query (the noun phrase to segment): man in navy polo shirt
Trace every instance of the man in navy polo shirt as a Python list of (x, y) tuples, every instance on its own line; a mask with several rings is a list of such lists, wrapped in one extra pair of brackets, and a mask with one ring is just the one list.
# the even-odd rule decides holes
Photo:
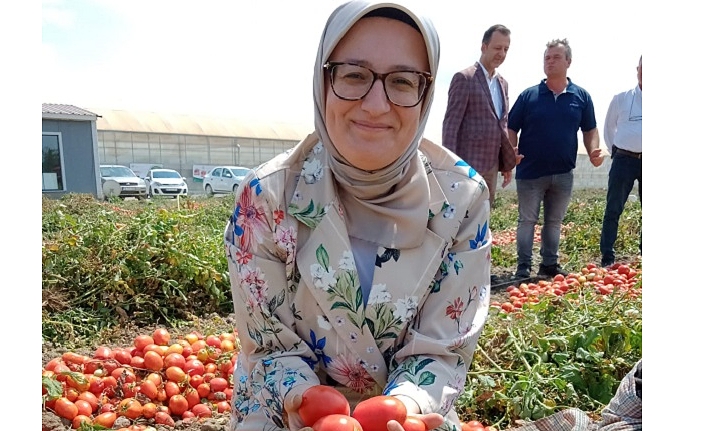
[(544, 208), (544, 221), (541, 233), (541, 262), (536, 275), (543, 277), (552, 277), (558, 274), (567, 275), (557, 262), (561, 227), (571, 196), (573, 184), (573, 170), (576, 164), (578, 148), (577, 130), (582, 130), (583, 142), (592, 164), (597, 167), (603, 162), (592, 99), (587, 91), (573, 83), (566, 75), (572, 60), (571, 49), (567, 39), (556, 39), (547, 43), (544, 55), (544, 70), (546, 77), (537, 85), (526, 89), (518, 97), (509, 113), (508, 126), (508, 136), (517, 153), (516, 182), (519, 210), (517, 233), (517, 251), (518, 257), (516, 278), (529, 278), (532, 265), (532, 251), (535, 226), (538, 220), (541, 203)]

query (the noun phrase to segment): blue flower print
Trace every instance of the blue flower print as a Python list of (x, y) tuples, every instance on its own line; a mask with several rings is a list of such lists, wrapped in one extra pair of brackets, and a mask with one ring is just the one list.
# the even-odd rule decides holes
[(262, 190), (258, 177), (254, 178), (250, 181), (249, 186), (255, 190), (256, 194), (256, 195), (260, 195), (262, 192)]
[(476, 238), (469, 241), (471, 249), (476, 249), (486, 244), (487, 242), (487, 238), (488, 222), (486, 221), (482, 227), (479, 224), (477, 231)]
[(326, 337), (317, 340), (316, 335), (312, 329), (310, 332), (311, 344), (305, 340), (306, 343), (309, 347), (316, 355), (319, 361), (323, 361), (325, 367), (333, 360), (323, 353), (323, 349), (326, 343)]
[(473, 178), (477, 173), (474, 168), (473, 168), (466, 162), (462, 160), (460, 160), (454, 165), (456, 166), (465, 167), (463, 168), (468, 167), (468, 174), (469, 178)]

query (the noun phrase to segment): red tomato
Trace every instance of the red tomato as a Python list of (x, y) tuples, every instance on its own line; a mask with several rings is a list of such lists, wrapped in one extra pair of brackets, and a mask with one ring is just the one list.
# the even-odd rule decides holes
[(87, 401), (79, 399), (77, 399), (74, 403), (77, 408), (77, 415), (90, 416), (91, 416), (93, 410), (91, 404)]
[(157, 412), (157, 405), (151, 402), (150, 402), (143, 404), (142, 415), (142, 416), (148, 419), (155, 417), (155, 416)]
[(200, 383), (202, 384), (198, 385), (196, 389), (198, 393), (201, 398), (206, 398), (211, 392), (210, 385), (207, 383)]
[(419, 417), (415, 416), (408, 416), (402, 425), (405, 431), (427, 431), (426, 425)]
[(200, 418), (205, 417), (212, 417), (212, 411), (210, 407), (205, 404), (201, 403), (194, 405), (191, 409), (195, 416)]
[(131, 364), (132, 358), (132, 356), (130, 352), (126, 349), (122, 348), (117, 348), (119, 349), (114, 349), (113, 352), (114, 357), (120, 364), (127, 365)]
[(344, 395), (332, 387), (323, 385), (318, 385), (308, 388), (302, 395), (302, 401), (298, 411), (300, 417), (305, 426), (311, 426), (324, 416), (336, 414), (350, 415), (350, 406)]
[(167, 368), (174, 366), (178, 367), (182, 369), (186, 366), (186, 360), (182, 354), (178, 353), (168, 353), (164, 359), (164, 367)]
[(342, 414), (330, 414), (322, 417), (314, 423), (312, 427), (314, 431), (363, 431), (363, 428), (359, 422), (354, 418), (350, 416)]
[(67, 365), (70, 364), (77, 364), (81, 365), (85, 363), (87, 361), (91, 359), (87, 357), (73, 352), (66, 352), (62, 354), (62, 359)]
[(93, 357), (96, 359), (106, 360), (107, 359), (111, 359), (112, 357), (112, 350), (109, 348), (105, 346), (99, 346), (96, 350)]
[(105, 412), (96, 416), (93, 420), (93, 425), (100, 425), (108, 429), (112, 428), (114, 423), (117, 418), (117, 414), (114, 412)]
[[(92, 392), (88, 391), (86, 391), (79, 394), (78, 399), (78, 400), (82, 400), (87, 402), (90, 404), (91, 408), (91, 413), (97, 410), (98, 406), (98, 399), (96, 395)], [(90, 416), (90, 413), (89, 415), (86, 416)]]
[(151, 380), (144, 379), (140, 384), (138, 392), (143, 394), (150, 400), (156, 400), (158, 395), (158, 388), (156, 384)]
[(221, 347), (221, 338), (215, 335), (208, 335), (205, 340), (207, 345), (212, 347), (219, 348)]
[(227, 388), (228, 386), (228, 382), (225, 378), (219, 377), (213, 377), (209, 382), (210, 387), (212, 392), (221, 392)]
[(168, 380), (178, 383), (182, 383), (188, 379), (186, 372), (182, 368), (175, 366), (171, 366), (166, 369), (165, 373)]
[(407, 413), (406, 408), (400, 400), (391, 396), (380, 395), (365, 400), (359, 403), (353, 411), (352, 415), (362, 426), (365, 431), (387, 431), (387, 421), (394, 420), (403, 425), (407, 417)]
[(169, 408), (172, 414), (179, 416), (183, 415), (188, 409), (188, 401), (183, 395), (177, 394), (172, 396), (169, 400)]
[(144, 335), (139, 335), (134, 339), (134, 343), (133, 343), (137, 350), (142, 351), (143, 351), (145, 347), (151, 344), (154, 344), (154, 340), (151, 336), (142, 334)]
[(158, 353), (154, 351), (147, 351), (144, 356), (144, 364), (146, 369), (153, 371), (160, 371), (164, 366), (164, 362), (162, 356)]
[(170, 427), (174, 427), (175, 423), (169, 413), (161, 411), (159, 411), (155, 414), (154, 418), (156, 424), (159, 424), (166, 425)]
[(82, 424), (90, 425), (92, 424), (92, 420), (89, 416), (79, 414), (79, 415), (75, 416), (73, 420), (72, 421), (72, 429), (76, 429), (80, 428)]
[(138, 418), (142, 413), (142, 405), (137, 399), (133, 398), (126, 398), (119, 402), (118, 409), (118, 414), (121, 416), (125, 416), (133, 420)]
[(145, 362), (143, 357), (141, 356), (132, 356), (130, 363), (130, 366), (134, 368), (138, 368), (143, 369), (145, 368)]
[(230, 403), (228, 401), (224, 400), (225, 401), (219, 401), (216, 405), (218, 413), (224, 413), (230, 411), (231, 409)]
[(482, 423), (478, 421), (473, 420), (466, 422), (462, 422), (462, 426), (461, 431), (483, 431), (486, 429), (485, 428)]
[(187, 360), (184, 369), (190, 376), (197, 375), (195, 374), (203, 375), (205, 371), (205, 368), (203, 363), (197, 359), (193, 359), (191, 360)]
[(188, 405), (188, 409), (190, 409), (197, 404), (199, 404), (201, 400), (199, 395), (197, 391), (193, 388), (187, 388), (183, 391), (182, 395), (187, 399)]
[(58, 416), (67, 419), (71, 422), (78, 414), (78, 407), (71, 401), (65, 397), (61, 397), (56, 400), (56, 402), (54, 406), (54, 410)]
[(181, 391), (177, 383), (172, 381), (168, 381), (164, 383), (164, 388), (167, 398), (171, 399), (170, 398), (181, 393)]
[(50, 371), (54, 371), (55, 368), (57, 364), (61, 363), (64, 361), (59, 357), (55, 357), (48, 362), (44, 368), (45, 370)]
[(170, 333), (165, 329), (163, 328), (157, 328), (152, 335), (153, 341), (155, 344), (160, 345), (168, 345), (169, 341), (170, 341), (171, 337)]

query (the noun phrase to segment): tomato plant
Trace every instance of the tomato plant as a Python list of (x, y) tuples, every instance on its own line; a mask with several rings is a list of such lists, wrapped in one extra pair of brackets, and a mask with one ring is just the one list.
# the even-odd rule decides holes
[(352, 415), (362, 426), (365, 431), (387, 431), (387, 424), (391, 419), (403, 424), (407, 417), (407, 411), (405, 405), (397, 398), (390, 396), (381, 395), (372, 397), (360, 402), (353, 411)]
[(302, 401), (298, 413), (303, 423), (307, 426), (311, 426), (321, 418), (328, 415), (337, 414), (350, 415), (350, 406), (347, 399), (339, 391), (332, 387), (323, 385), (318, 385), (308, 388), (302, 395)]

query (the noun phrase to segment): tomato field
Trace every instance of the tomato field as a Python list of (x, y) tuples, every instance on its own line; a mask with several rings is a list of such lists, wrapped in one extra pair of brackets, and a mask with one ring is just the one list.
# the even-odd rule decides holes
[[(155, 199), (151, 202), (97, 202), (86, 196), (70, 196), (59, 201), (43, 201), (42, 376), (42, 429), (47, 431), (148, 430), (228, 431), (233, 371), (239, 348), (224, 257), (220, 246), (222, 230), (231, 209), (227, 199), (193, 199), (179, 204)], [(639, 207), (627, 207), (617, 247), (624, 250), (619, 262), (608, 269), (596, 266), (596, 219), (602, 215), (600, 192), (571, 203), (562, 237), (562, 263), (571, 274), (517, 284), (492, 292), (490, 313), (466, 381), (466, 389), (455, 405), (464, 424), (463, 431), (500, 430), (548, 415), (562, 408), (579, 407), (596, 419), (623, 376), (642, 355), (642, 275), (639, 253)], [(490, 225), (499, 234), (493, 248), (494, 272), (508, 274), (513, 264), (512, 220), (517, 212), (511, 197), (500, 197)], [(337, 428), (358, 431), (356, 413), (342, 410), (334, 423)], [(422, 425), (411, 422), (404, 427), (408, 431), (423, 431)]]

